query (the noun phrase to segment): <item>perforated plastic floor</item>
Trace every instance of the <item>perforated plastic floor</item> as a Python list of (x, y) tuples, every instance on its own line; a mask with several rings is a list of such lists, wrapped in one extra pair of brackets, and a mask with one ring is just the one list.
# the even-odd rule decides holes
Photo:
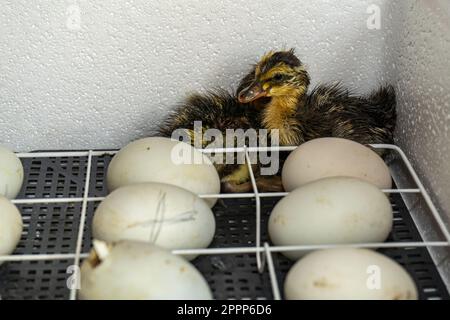
[[(24, 221), (24, 233), (14, 254), (75, 253), (76, 243), (81, 207), (81, 203), (66, 203), (62, 204), (43, 204), (19, 205)], [(255, 254), (233, 254), (202, 256), (192, 261), (208, 281), (216, 299), (273, 299), (268, 272), (259, 275), (256, 266)], [(69, 293), (66, 284), (69, 274), (66, 269), (74, 262), (71, 260), (7, 262), (0, 266), (0, 298), (5, 299), (69, 299)], [(25, 170), (25, 180), (23, 189), (17, 198), (30, 198), (83, 197), (87, 157), (64, 158), (34, 158), (22, 159)], [(217, 228), (212, 247), (254, 246), (255, 232), (255, 205), (253, 199), (230, 199), (219, 202), (213, 209), (216, 216)], [(379, 250), (396, 260), (406, 268), (417, 284), (421, 299), (449, 299), (449, 295), (426, 249), (422, 248)], [(393, 230), (390, 237), (390, 241), (421, 241), (420, 236), (400, 196), (394, 194), (391, 199), (395, 217)], [(89, 192), (89, 196), (105, 196), (106, 192), (104, 181), (106, 169), (112, 156), (93, 157)], [(282, 290), (285, 276), (293, 262), (275, 253), (273, 257), (279, 285)], [(262, 198), (262, 240), (267, 242), (267, 219), (274, 205), (279, 199)], [(88, 252), (91, 244), (90, 229), (92, 217), (98, 202), (88, 204), (82, 252)]]

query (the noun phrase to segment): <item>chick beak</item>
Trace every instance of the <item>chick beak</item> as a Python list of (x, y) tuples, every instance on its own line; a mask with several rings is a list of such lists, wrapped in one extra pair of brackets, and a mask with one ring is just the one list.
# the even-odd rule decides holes
[(240, 103), (248, 103), (255, 100), (265, 96), (267, 95), (267, 92), (264, 90), (259, 82), (255, 82), (251, 84), (246, 88), (240, 91), (238, 95), (238, 99)]

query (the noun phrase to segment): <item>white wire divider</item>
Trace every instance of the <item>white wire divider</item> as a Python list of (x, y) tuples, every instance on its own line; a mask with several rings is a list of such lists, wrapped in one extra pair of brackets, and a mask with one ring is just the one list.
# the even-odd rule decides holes
[[(398, 242), (362, 243), (278, 246), (271, 246), (266, 242), (261, 246), (261, 198), (286, 196), (289, 192), (259, 192), (257, 186), (249, 155), (252, 152), (293, 151), (297, 146), (244, 147), (226, 148), (214, 148), (198, 149), (204, 153), (245, 153), (245, 160), (249, 170), (253, 192), (224, 194), (203, 194), (198, 196), (202, 198), (220, 198), (224, 199), (241, 198), (255, 198), (256, 237), (254, 246), (244, 247), (184, 249), (172, 250), (173, 254), (182, 255), (243, 254), (255, 254), (256, 258), (257, 268), (260, 273), (264, 272), (266, 264), (269, 275), (274, 299), (278, 301), (281, 297), (272, 256), (272, 253), (291, 251), (307, 251), (339, 247), (372, 248), (405, 248), (428, 247), (441, 247), (450, 246), (450, 233), (429, 195), (402, 149), (395, 145), (387, 144), (372, 144), (371, 147), (379, 149), (387, 149), (392, 150), (398, 154), (405, 165), (416, 186), (412, 188), (388, 189), (383, 189), (383, 193), (394, 193), (405, 194), (409, 193), (420, 194), (427, 205), (444, 238), (444, 241)], [(19, 204), (66, 203), (82, 203), (75, 252), (66, 254), (24, 254), (0, 255), (0, 262), (9, 261), (29, 261), (74, 259), (74, 266), (79, 266), (80, 260), (88, 256), (88, 252), (81, 252), (88, 202), (101, 202), (106, 197), (89, 197), (89, 188), (91, 176), (92, 158), (117, 154), (116, 150), (99, 151), (89, 150), (87, 151), (67, 151), (45, 152), (15, 153), (20, 158), (47, 158), (70, 157), (87, 157), (87, 164), (83, 197), (55, 198), (35, 198), (13, 199), (12, 203)], [(73, 286), (70, 290), (70, 300), (76, 299), (77, 288)]]

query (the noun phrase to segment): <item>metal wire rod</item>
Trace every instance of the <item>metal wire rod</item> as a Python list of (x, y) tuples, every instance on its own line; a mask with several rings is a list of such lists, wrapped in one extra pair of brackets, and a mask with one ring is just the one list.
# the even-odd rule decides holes
[[(371, 249), (386, 248), (405, 248), (428, 247), (450, 247), (450, 242), (438, 241), (433, 241), (429, 242), (404, 242), (370, 243), (335, 244), (302, 245), (282, 246), (269, 246), (268, 251), (273, 252), (298, 251), (307, 251), (334, 248), (367, 248)], [(263, 253), (266, 249), (262, 247), (250, 246), (252, 247), (238, 247), (216, 248), (181, 249), (172, 250), (171, 253), (178, 255), (219, 255), (240, 254), (244, 253), (251, 254), (259, 252)], [(25, 255), (8, 255), (0, 256), (0, 261), (19, 261), (42, 260), (54, 260), (75, 258), (76, 254), (72, 253), (70, 254), (47, 254)], [(89, 253), (80, 253), (79, 258), (86, 258)]]
[(267, 264), (268, 266), (269, 275), (271, 282), (271, 284), (273, 295), (274, 300), (281, 300), (280, 289), (279, 291), (278, 281), (276, 275), (272, 257), (271, 253), (269, 250), (269, 246), (267, 242), (265, 242), (264, 245), (265, 252)]
[[(92, 151), (89, 151), (88, 158), (86, 174), (85, 183), (84, 193), (82, 205), (80, 221), (79, 226), (78, 233), (74, 263), (75, 266), (79, 266), (81, 250), (82, 246), (84, 230), (86, 216), (87, 204), (87, 199), (89, 192), (89, 187), (92, 159)], [(77, 287), (73, 286), (70, 290), (70, 300), (76, 300), (76, 293)]]
[(264, 261), (260, 252), (259, 252), (261, 245), (261, 203), (257, 186), (256, 181), (248, 152), (245, 149), (245, 156), (248, 169), (256, 202), (256, 239), (255, 243), (258, 250), (256, 254), (257, 266), (259, 272), (262, 273), (264, 270)]

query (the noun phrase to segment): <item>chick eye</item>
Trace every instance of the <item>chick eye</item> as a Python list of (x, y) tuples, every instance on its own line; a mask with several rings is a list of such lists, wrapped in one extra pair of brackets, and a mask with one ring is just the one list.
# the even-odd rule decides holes
[(284, 76), (281, 74), (275, 74), (272, 78), (272, 80), (276, 81), (280, 81), (283, 80)]

